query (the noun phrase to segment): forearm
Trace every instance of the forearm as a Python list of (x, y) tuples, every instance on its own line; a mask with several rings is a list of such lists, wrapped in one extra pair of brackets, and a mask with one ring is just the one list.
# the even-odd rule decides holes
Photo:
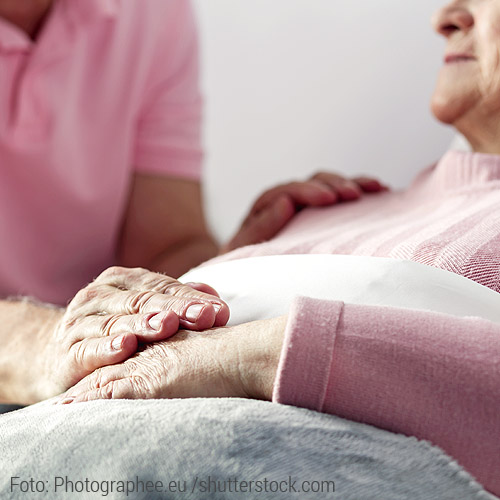
[(8, 403), (29, 404), (39, 400), (37, 383), (42, 363), (40, 352), (43, 348), (43, 339), (47, 330), (54, 327), (63, 314), (60, 309), (35, 304), (25, 300), (0, 301), (0, 403)]
[(425, 311), (350, 304), (344, 306), (341, 302), (301, 298), (296, 301), (291, 309), (273, 397), (274, 401), (305, 407), (427, 440), (441, 447), (492, 491), (500, 493), (498, 470), (500, 451), (499, 441), (490, 438), (500, 434), (500, 372), (498, 362), (500, 358), (500, 325), (474, 317), (462, 318)]
[(201, 236), (184, 241), (172, 246), (159, 256), (152, 260), (149, 266), (143, 266), (153, 271), (160, 272), (172, 277), (177, 278), (192, 268), (217, 255), (219, 248), (216, 242), (208, 233), (206, 236)]

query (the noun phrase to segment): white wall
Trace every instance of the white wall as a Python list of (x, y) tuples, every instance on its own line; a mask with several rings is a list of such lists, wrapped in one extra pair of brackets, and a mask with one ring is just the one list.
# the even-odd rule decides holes
[(206, 99), (206, 191), (210, 222), (216, 234), (223, 240), (233, 232), (253, 199), (267, 186), (295, 178), (303, 178), (320, 169), (330, 169), (348, 174), (374, 173), (395, 187), (405, 186), (418, 170), (438, 158), (451, 141), (452, 132), (436, 123), (430, 114), (428, 103), (445, 44), (430, 29), (430, 15), (441, 3), (434, 0), (403, 1), (399, 0), (359, 0), (355, 2), (335, 0), (194, 0), (199, 14), (203, 62), (203, 86)]

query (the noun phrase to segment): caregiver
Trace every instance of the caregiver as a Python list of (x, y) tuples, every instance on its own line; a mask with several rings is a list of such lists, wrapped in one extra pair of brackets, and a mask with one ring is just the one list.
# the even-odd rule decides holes
[(61, 311), (22, 300), (0, 301), (0, 402), (31, 402), (62, 390), (99, 366), (123, 360), (137, 349), (137, 342), (166, 338), (182, 326), (195, 329), (225, 324), (229, 315), (228, 307), (216, 297), (179, 285), (175, 280), (147, 272), (110, 268), (95, 282), (84, 288), (96, 275), (115, 264), (146, 267), (176, 276), (217, 252), (217, 246), (208, 231), (203, 216), (199, 181), (201, 161), (200, 134), (201, 103), (198, 86), (197, 36), (190, 3), (186, 0), (131, 2), (112, 0), (0, 0), (0, 299), (20, 295), (63, 306), (79, 291), (61, 319)]
[[(306, 297), (297, 298), (285, 316), (202, 332), (182, 331), (170, 340), (154, 344), (126, 362), (97, 370), (64, 394), (59, 402), (68, 404), (102, 398), (157, 398), (238, 396), (264, 399), (309, 408), (431, 441), (452, 456), (490, 491), (500, 496), (500, 326), (480, 317), (457, 317), (440, 313), (383, 306), (358, 305)], [(219, 258), (218, 262), (254, 256), (307, 253), (371, 256), (413, 261), (458, 274), (500, 293), (500, 0), (454, 0), (437, 13), (433, 21), (436, 30), (447, 39), (447, 47), (431, 106), (437, 119), (455, 126), (469, 141), (475, 152), (449, 151), (437, 164), (423, 170), (406, 191), (363, 198), (358, 204), (301, 211), (281, 233), (267, 243), (244, 247)], [(314, 279), (336, 280), (319, 270)]]
[[(137, 350), (137, 340), (145, 342), (167, 338), (179, 328), (202, 329), (225, 324), (230, 312), (208, 286), (195, 290), (170, 278), (139, 269), (131, 270), (111, 266), (142, 267), (176, 277), (219, 251), (204, 222), (199, 178), (202, 156), (200, 143), (201, 101), (198, 85), (198, 47), (192, 9), (189, 0), (0, 0), (0, 298), (27, 296), (62, 306), (75, 296), (65, 311), (24, 300), (0, 300), (0, 402), (30, 403), (61, 392), (98, 367), (125, 360)], [(377, 190), (377, 184), (363, 178), (354, 183), (328, 173), (299, 187), (293, 183), (270, 191), (258, 202), (241, 231), (224, 249), (271, 238), (293, 215), (298, 206), (330, 203), (359, 197), (362, 190)], [(88, 286), (84, 286), (101, 273), (100, 277)]]

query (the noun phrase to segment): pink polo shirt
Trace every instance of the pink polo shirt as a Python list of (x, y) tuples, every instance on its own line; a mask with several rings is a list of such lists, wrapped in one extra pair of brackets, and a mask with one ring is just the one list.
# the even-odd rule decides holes
[(0, 297), (22, 294), (63, 305), (82, 287), (115, 261), (115, 249), (134, 172), (199, 179), (201, 159), (200, 138), (201, 101), (198, 86), (198, 56), (196, 31), (190, 2), (186, 0), (57, 0), (35, 44), (21, 31), (0, 18)]

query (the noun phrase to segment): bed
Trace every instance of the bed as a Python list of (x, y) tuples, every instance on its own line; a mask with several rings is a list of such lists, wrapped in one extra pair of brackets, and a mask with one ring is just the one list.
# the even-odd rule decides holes
[[(265, 402), (236, 399), (190, 399), (186, 400), (102, 401), (57, 407), (48, 401), (0, 416), (0, 466), (3, 473), (0, 479), (1, 498), (42, 498), (63, 498), (69, 493), (79, 493), (82, 498), (195, 499), (258, 498), (410, 499), (495, 499), (461, 467), (441, 450), (427, 442), (313, 411)], [(232, 308), (232, 324), (286, 313), (289, 302), (298, 294), (357, 303), (377, 304), (439, 311), (459, 316), (480, 316), (500, 324), (500, 296), (491, 290), (460, 276), (412, 262), (370, 257), (298, 255), (247, 259), (197, 268), (182, 278), (186, 281), (205, 281), (215, 287)]]

